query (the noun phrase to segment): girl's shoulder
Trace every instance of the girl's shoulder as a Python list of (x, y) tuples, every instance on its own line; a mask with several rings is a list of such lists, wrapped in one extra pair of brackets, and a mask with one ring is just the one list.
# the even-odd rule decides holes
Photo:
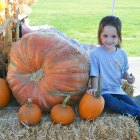
[(117, 48), (117, 51), (124, 53), (126, 53), (124, 52), (126, 51), (121, 48)]
[(124, 56), (128, 56), (127, 55), (126, 51), (120, 48), (117, 48), (118, 53)]

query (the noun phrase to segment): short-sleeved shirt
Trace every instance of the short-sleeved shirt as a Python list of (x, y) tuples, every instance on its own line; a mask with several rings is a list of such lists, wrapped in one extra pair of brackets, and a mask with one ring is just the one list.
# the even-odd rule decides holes
[(92, 50), (90, 54), (90, 74), (91, 78), (93, 76), (100, 77), (100, 85), (102, 90), (102, 94), (126, 94), (122, 89), (122, 79), (125, 71), (126, 72), (127, 72), (129, 67), (128, 65), (128, 61), (127, 56), (124, 50), (117, 48), (116, 51), (108, 51), (103, 48), (104, 47), (99, 46)]

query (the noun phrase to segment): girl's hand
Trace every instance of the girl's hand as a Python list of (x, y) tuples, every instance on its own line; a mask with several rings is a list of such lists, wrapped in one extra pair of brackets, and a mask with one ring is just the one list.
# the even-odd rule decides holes
[(135, 81), (135, 75), (134, 77), (131, 73), (130, 75), (128, 75), (127, 79), (126, 79), (129, 84), (133, 84)]
[(91, 95), (95, 96), (95, 94), (97, 91), (97, 89), (93, 89), (95, 88), (91, 89), (90, 89), (85, 92)]

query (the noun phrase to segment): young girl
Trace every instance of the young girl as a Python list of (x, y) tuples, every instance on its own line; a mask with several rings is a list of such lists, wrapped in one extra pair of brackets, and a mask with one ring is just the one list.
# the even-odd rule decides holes
[[(122, 114), (127, 115), (135, 116), (138, 119), (140, 119), (140, 108), (132, 99), (132, 98), (127, 95), (122, 89), (122, 79), (126, 79), (129, 84), (133, 84), (135, 80), (135, 77), (131, 74), (128, 73), (128, 61), (126, 53), (121, 48), (120, 44), (122, 40), (121, 35), (121, 29), (122, 27), (121, 22), (119, 18), (114, 16), (105, 16), (100, 22), (98, 32), (98, 37), (99, 47), (96, 48), (91, 51), (90, 58), (90, 68), (91, 84), (91, 88), (87, 92), (94, 95), (97, 90), (98, 86), (100, 86), (101, 88), (101, 93), (105, 101), (105, 108), (111, 111)], [(99, 85), (98, 85), (98, 81), (100, 78), (100, 85)]]

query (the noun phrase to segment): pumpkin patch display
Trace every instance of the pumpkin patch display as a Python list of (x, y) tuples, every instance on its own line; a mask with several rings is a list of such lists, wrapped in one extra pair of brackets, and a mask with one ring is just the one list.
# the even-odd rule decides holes
[(53, 106), (57, 104), (62, 103), (66, 96), (70, 95), (71, 97), (70, 103), (74, 103), (78, 101), (85, 92), (87, 88), (88, 84), (89, 74), (89, 63), (87, 57), (83, 54), (78, 45), (74, 44), (64, 37), (56, 33), (50, 32), (43, 33), (35, 32), (34, 33), (30, 33), (23, 36), (19, 41), (15, 42), (10, 51), (10, 60), (8, 68), (7, 76), (7, 80), (9, 84), (10, 88), (18, 103), (23, 104), (27, 101), (28, 98), (32, 98), (32, 102), (38, 105), (42, 110), (49, 111)]
[(78, 108), (79, 114), (82, 119), (88, 120), (95, 119), (100, 115), (104, 108), (104, 103), (105, 103), (103, 98), (102, 96), (96, 97), (94, 97), (94, 96), (87, 93), (85, 93), (85, 94), (80, 101)]
[(35, 125), (40, 121), (42, 117), (42, 113), (40, 109), (37, 105), (32, 103), (31, 99), (28, 99), (27, 103), (26, 103), (19, 108), (18, 115), (19, 121), (22, 123), (30, 125)]
[(67, 100), (69, 97), (69, 95), (64, 101), (62, 104), (58, 104), (52, 107), (54, 108), (51, 109), (50, 116), (51, 120), (56, 124), (60, 123), (62, 125), (67, 125), (71, 124), (74, 120), (75, 114), (73, 108), (69, 105), (66, 104)]
[(11, 91), (10, 90), (7, 82), (6, 79), (0, 78), (0, 108), (3, 108), (4, 107), (9, 103), (10, 99)]

